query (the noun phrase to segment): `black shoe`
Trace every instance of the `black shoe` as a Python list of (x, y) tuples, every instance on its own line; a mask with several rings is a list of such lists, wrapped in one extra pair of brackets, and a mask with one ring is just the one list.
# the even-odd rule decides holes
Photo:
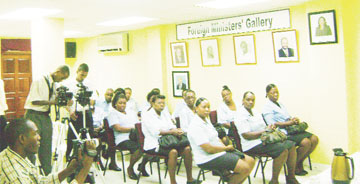
[(122, 169), (115, 165), (109, 165), (109, 169), (111, 170), (118, 171), (122, 171)]
[(308, 174), (308, 172), (304, 170), (297, 172), (295, 172), (295, 175), (302, 176), (304, 176)]
[(187, 184), (201, 184), (202, 182), (202, 180), (194, 180), (190, 182), (188, 181), (187, 180)]
[(140, 171), (141, 175), (141, 176), (148, 177), (149, 177), (149, 175), (146, 170), (144, 165), (144, 167), (143, 168), (141, 164), (139, 164), (137, 170)]

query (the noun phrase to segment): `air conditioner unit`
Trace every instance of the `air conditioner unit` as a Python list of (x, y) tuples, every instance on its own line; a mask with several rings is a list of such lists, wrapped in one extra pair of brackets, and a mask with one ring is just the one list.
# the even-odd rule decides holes
[(124, 53), (128, 52), (128, 33), (111, 33), (113, 34), (108, 34), (99, 36), (97, 39), (98, 52), (101, 53), (112, 53), (117, 52)]

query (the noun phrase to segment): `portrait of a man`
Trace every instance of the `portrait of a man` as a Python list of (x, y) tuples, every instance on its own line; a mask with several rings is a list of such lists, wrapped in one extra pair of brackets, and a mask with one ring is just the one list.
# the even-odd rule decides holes
[(294, 57), (294, 49), (288, 47), (288, 39), (286, 37), (282, 37), (284, 38), (281, 38), (281, 49), (278, 50), (279, 56), (280, 57)]
[(175, 53), (175, 61), (178, 65), (179, 64), (185, 63), (184, 50), (185, 49), (181, 46), (176, 46), (174, 47)]
[(182, 93), (184, 89), (185, 90), (190, 88), (189, 73), (188, 71), (173, 71), (172, 74), (172, 79), (173, 93), (174, 97), (182, 97)]
[(188, 67), (189, 63), (188, 64), (188, 59), (186, 46), (186, 42), (173, 42), (175, 43), (170, 43), (171, 49), (172, 59), (172, 63), (173, 67)]
[(186, 84), (184, 83), (182, 78), (180, 76), (177, 81), (176, 89), (179, 90), (183, 90), (187, 89)]

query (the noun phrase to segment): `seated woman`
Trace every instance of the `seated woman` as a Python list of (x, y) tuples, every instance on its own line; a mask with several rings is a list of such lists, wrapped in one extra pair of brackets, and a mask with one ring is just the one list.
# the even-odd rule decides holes
[[(237, 128), (238, 132), (241, 137), (241, 142), (243, 151), (247, 154), (251, 155), (256, 154), (266, 154), (272, 157), (273, 159), (272, 177), (269, 183), (272, 184), (279, 184), (278, 178), (282, 167), (286, 162), (288, 170), (288, 175), (285, 182), (294, 184), (299, 183), (295, 178), (295, 171), (296, 157), (295, 142), (288, 140), (281, 142), (270, 144), (263, 145), (260, 137), (265, 131), (266, 125), (262, 118), (261, 114), (253, 111), (252, 110), (255, 104), (255, 95), (251, 92), (244, 92), (243, 99), (243, 106), (239, 108), (235, 117), (235, 124)], [(276, 127), (273, 125), (269, 125), (268, 128), (274, 129)]]
[(200, 183), (200, 182), (193, 179), (192, 174), (192, 156), (190, 146), (174, 149), (166, 149), (160, 146), (158, 140), (162, 135), (167, 135), (169, 134), (177, 136), (182, 135), (184, 132), (180, 129), (176, 128), (172, 122), (170, 116), (166, 115), (163, 111), (165, 107), (165, 96), (161, 95), (156, 95), (152, 100), (153, 104), (152, 108), (142, 117), (142, 130), (145, 138), (144, 141), (144, 150), (146, 153), (167, 156), (168, 158), (168, 167), (170, 178), (171, 184), (176, 184), (175, 171), (178, 156), (183, 154), (187, 178), (187, 184)]
[(187, 89), (184, 95), (185, 106), (183, 108), (178, 114), (179, 116), (178, 115), (180, 122), (180, 128), (185, 132), (187, 132), (192, 119), (195, 117), (195, 109), (194, 105), (196, 97), (195, 93), (193, 90), (189, 89)]
[[(239, 184), (243, 182), (247, 177), (250, 173), (254, 166), (254, 159), (246, 155), (242, 159), (240, 155), (233, 153), (236, 151), (232, 145), (225, 146), (222, 142), (218, 137), (218, 133), (212, 125), (208, 117), (210, 112), (210, 105), (208, 101), (204, 98), (200, 98), (195, 102), (196, 112), (196, 116), (192, 120), (189, 126), (188, 133), (187, 135), (194, 155), (194, 159), (196, 163), (200, 168), (210, 170), (216, 170), (224, 173), (225, 177), (229, 177), (229, 184)], [(233, 171), (233, 173), (229, 175), (227, 171)]]
[[(266, 88), (266, 92), (268, 99), (265, 105), (262, 113), (267, 124), (275, 125), (281, 129), (286, 135), (288, 133), (285, 129), (286, 126), (290, 126), (296, 124), (300, 122), (297, 117), (291, 117), (285, 108), (281, 103), (278, 103), (279, 93), (278, 88), (273, 84), (269, 84)], [(295, 142), (298, 147), (297, 150), (297, 157), (295, 175), (306, 175), (307, 171), (304, 170), (303, 166), (303, 162), (314, 150), (318, 144), (318, 138), (317, 136), (305, 131), (305, 132), (292, 135), (288, 135), (288, 139)]]
[[(232, 97), (232, 93), (230, 89), (225, 84), (221, 93), (223, 99), (223, 103), (221, 103), (217, 110), (217, 113), (218, 123), (222, 124), (226, 129), (226, 133), (227, 132), (229, 136), (232, 136), (232, 134), (233, 133), (229, 132), (230, 126), (230, 122), (234, 121), (234, 117), (237, 110), (238, 105), (235, 103)], [(226, 144), (228, 144), (228, 140), (224, 140), (223, 138), (223, 142)]]
[[(136, 113), (131, 111), (127, 112), (125, 111), (126, 105), (127, 100), (125, 94), (119, 93), (113, 97), (112, 104), (113, 108), (109, 114), (108, 117), (109, 126), (113, 129), (115, 138), (115, 144), (120, 148), (125, 150), (129, 150), (131, 154), (129, 167), (127, 169), (128, 174), (130, 178), (135, 180), (139, 177), (135, 173), (133, 169), (135, 163), (141, 158), (142, 154), (140, 148), (140, 144), (129, 139), (130, 130), (135, 128), (135, 124), (139, 121), (138, 120)], [(115, 153), (111, 153), (111, 162), (109, 167), (116, 166)], [(148, 175), (144, 169), (142, 173), (144, 175)]]

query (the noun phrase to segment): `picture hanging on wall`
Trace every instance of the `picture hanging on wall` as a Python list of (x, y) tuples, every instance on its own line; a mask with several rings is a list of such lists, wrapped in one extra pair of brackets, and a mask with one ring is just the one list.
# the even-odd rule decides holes
[(202, 61), (202, 65), (206, 67), (209, 66), (220, 66), (220, 60), (218, 44), (218, 40), (216, 39), (209, 39), (205, 40), (200, 40), (200, 45)]
[(189, 72), (187, 71), (173, 71), (172, 74), (172, 78), (173, 92), (173, 96), (176, 97), (182, 97), (182, 91), (186, 89), (190, 89), (189, 74)]
[(250, 64), (256, 64), (256, 57), (255, 44), (255, 40), (254, 35), (244, 35), (242, 36), (234, 36), (233, 38), (234, 42), (235, 58), (235, 62), (237, 65)]
[(313, 12), (308, 14), (309, 28), (310, 38), (310, 42), (312, 45), (315, 44), (323, 44), (336, 43), (338, 42), (337, 37), (336, 21), (335, 10), (327, 10), (329, 11)]
[(285, 31), (273, 32), (272, 37), (273, 35), (273, 42), (274, 50), (275, 62), (278, 63), (295, 62), (299, 62), (298, 49), (296, 30), (287, 30), (289, 31)]
[(173, 67), (187, 67), (189, 66), (187, 52), (186, 42), (176, 42), (169, 44), (171, 45), (172, 63)]

